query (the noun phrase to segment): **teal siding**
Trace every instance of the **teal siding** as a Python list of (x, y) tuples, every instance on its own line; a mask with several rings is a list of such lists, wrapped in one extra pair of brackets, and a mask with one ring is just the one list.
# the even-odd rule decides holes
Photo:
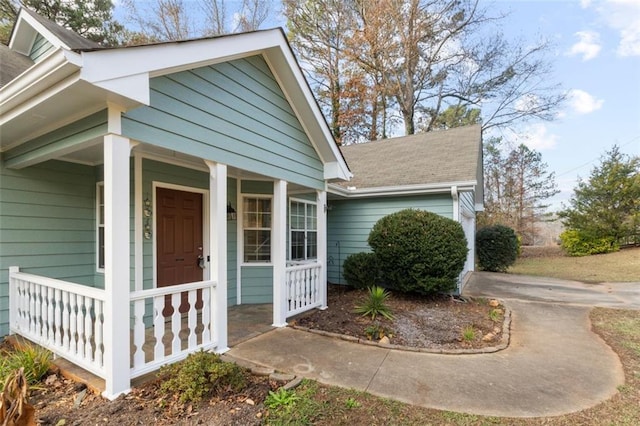
[[(228, 306), (232, 306), (237, 305), (237, 269), (238, 265), (237, 252), (238, 243), (237, 238), (237, 220), (227, 220), (227, 296)], [(228, 200), (235, 210), (238, 211), (237, 194), (237, 181), (233, 178), (228, 178), (227, 185), (227, 196)]]
[(242, 283), (241, 292), (242, 304), (253, 304), (272, 303), (273, 299), (273, 268), (270, 266), (245, 266), (241, 268), (241, 277)]
[(364, 251), (370, 251), (367, 241), (370, 231), (376, 222), (382, 217), (406, 208), (415, 208), (434, 212), (448, 218), (452, 218), (453, 210), (451, 195), (426, 195), (422, 196), (395, 197), (370, 199), (330, 200), (327, 223), (328, 232), (327, 241), (328, 282), (346, 284), (342, 275), (342, 265), (346, 257), (352, 254)]
[(475, 216), (475, 200), (473, 192), (461, 192), (459, 195), (459, 199), (460, 213), (465, 212), (469, 215)]
[(324, 184), (322, 163), (263, 58), (256, 56), (151, 79), (151, 104), (128, 112), (123, 116), (123, 133), (131, 138), (246, 170), (256, 171), (267, 177), (282, 179), (320, 190)]
[(28, 56), (35, 62), (38, 62), (46, 56), (50, 52), (54, 50), (54, 46), (40, 34), (37, 34), (32, 46), (31, 50)]
[(5, 166), (10, 167), (18, 166), (22, 163), (33, 160), (50, 156), (62, 149), (67, 149), (95, 138), (103, 136), (107, 131), (107, 115), (106, 110), (104, 110), (84, 118), (78, 121), (34, 139), (8, 151), (3, 155)]
[(95, 171), (93, 167), (55, 161), (49, 161), (33, 167), (21, 170), (7, 169), (4, 164), (0, 164), (0, 336), (8, 334), (8, 267), (17, 265), (25, 272), (92, 286), (94, 280), (95, 264)]

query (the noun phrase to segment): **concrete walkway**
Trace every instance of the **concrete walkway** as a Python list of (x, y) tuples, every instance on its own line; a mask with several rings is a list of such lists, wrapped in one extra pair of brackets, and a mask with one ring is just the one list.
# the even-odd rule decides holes
[[(287, 328), (274, 330), (240, 344), (230, 350), (229, 355), (279, 370), (314, 379), (326, 384), (355, 389), (425, 407), (492, 416), (513, 417), (553, 416), (581, 410), (593, 406), (615, 394), (618, 386), (624, 383), (624, 375), (617, 355), (596, 335), (590, 331), (589, 314), (590, 307), (573, 304), (539, 302), (515, 299), (508, 293), (513, 314), (510, 346), (506, 350), (492, 354), (464, 355), (445, 355), (417, 353), (366, 346)], [(491, 294), (500, 298), (503, 294)]]
[(634, 283), (600, 283), (596, 284), (542, 277), (482, 272), (475, 272), (465, 287), (464, 294), (472, 296), (499, 297), (503, 299), (511, 299), (535, 301), (558, 302), (587, 306), (595, 306), (611, 308), (632, 309), (640, 310), (640, 282)]

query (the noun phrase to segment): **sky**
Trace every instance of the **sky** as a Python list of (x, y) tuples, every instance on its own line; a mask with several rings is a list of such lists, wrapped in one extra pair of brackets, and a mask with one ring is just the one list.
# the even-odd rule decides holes
[[(615, 145), (620, 146), (623, 153), (640, 156), (640, 0), (480, 0), (482, 5), (491, 10), (508, 14), (502, 23), (502, 30), (509, 41), (545, 39), (551, 41), (550, 61), (554, 69), (553, 77), (567, 96), (567, 101), (558, 112), (556, 120), (549, 122), (536, 122), (503, 131), (500, 135), (512, 143), (522, 143), (540, 152), (550, 172), (554, 172), (560, 193), (550, 200), (551, 210), (558, 210), (568, 203), (579, 177), (587, 179), (593, 167), (599, 164), (602, 156)], [(281, 1), (273, 0), (272, 16), (264, 27), (284, 25), (284, 19), (279, 13)], [(235, 9), (240, 0), (227, 0), (228, 8)], [(115, 1), (117, 14), (124, 14), (119, 1)], [(138, 3), (150, 3), (145, 0)]]
[(561, 193), (551, 199), (552, 209), (557, 210), (570, 199), (579, 176), (587, 180), (593, 167), (599, 164), (602, 155), (617, 144), (625, 154), (640, 156), (640, 0), (503, 0), (494, 2), (492, 6), (511, 13), (504, 21), (503, 29), (506, 37), (533, 39), (539, 35), (548, 39), (554, 44), (554, 56), (551, 60), (554, 66), (556, 78), (569, 97), (553, 122), (540, 122), (514, 129), (516, 134), (504, 134), (542, 153), (543, 159), (554, 173)]

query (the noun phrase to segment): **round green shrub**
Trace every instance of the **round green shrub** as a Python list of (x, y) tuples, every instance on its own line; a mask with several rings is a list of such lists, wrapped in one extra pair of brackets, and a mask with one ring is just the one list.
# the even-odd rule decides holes
[(381, 218), (374, 226), (367, 240), (377, 257), (382, 278), (387, 287), (397, 291), (427, 294), (452, 291), (456, 288), (458, 276), (463, 269), (468, 250), (463, 228), (459, 223), (431, 212), (413, 209), (406, 209)]
[(370, 252), (360, 252), (348, 256), (343, 263), (343, 275), (348, 284), (356, 288), (362, 289), (370, 287), (376, 284), (379, 280), (380, 271), (379, 271), (377, 258), (375, 254)]
[(519, 250), (519, 245), (518, 238), (514, 230), (508, 227), (501, 225), (495, 225), (482, 228), (476, 233), (476, 252), (480, 269), (487, 271), (498, 272), (504, 272), (516, 261)]
[(561, 246), (566, 253), (571, 256), (584, 256), (596, 254), (601, 254), (619, 251), (619, 246), (616, 242), (615, 238), (611, 237), (597, 237), (583, 231), (575, 230), (567, 230), (560, 234)]

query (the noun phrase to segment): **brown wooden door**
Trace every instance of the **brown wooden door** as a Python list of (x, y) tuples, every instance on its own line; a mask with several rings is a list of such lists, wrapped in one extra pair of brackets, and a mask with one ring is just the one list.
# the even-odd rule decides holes
[[(157, 279), (158, 287), (162, 287), (192, 282), (203, 281), (203, 271), (199, 264), (199, 257), (203, 255), (203, 219), (202, 215), (203, 205), (202, 194), (162, 188), (156, 188), (157, 260)], [(182, 295), (182, 301), (179, 310), (184, 313), (189, 310), (188, 295), (185, 291)], [(169, 296), (166, 297), (163, 315), (167, 316), (173, 314)], [(198, 294), (197, 309), (202, 304), (200, 291)]]

